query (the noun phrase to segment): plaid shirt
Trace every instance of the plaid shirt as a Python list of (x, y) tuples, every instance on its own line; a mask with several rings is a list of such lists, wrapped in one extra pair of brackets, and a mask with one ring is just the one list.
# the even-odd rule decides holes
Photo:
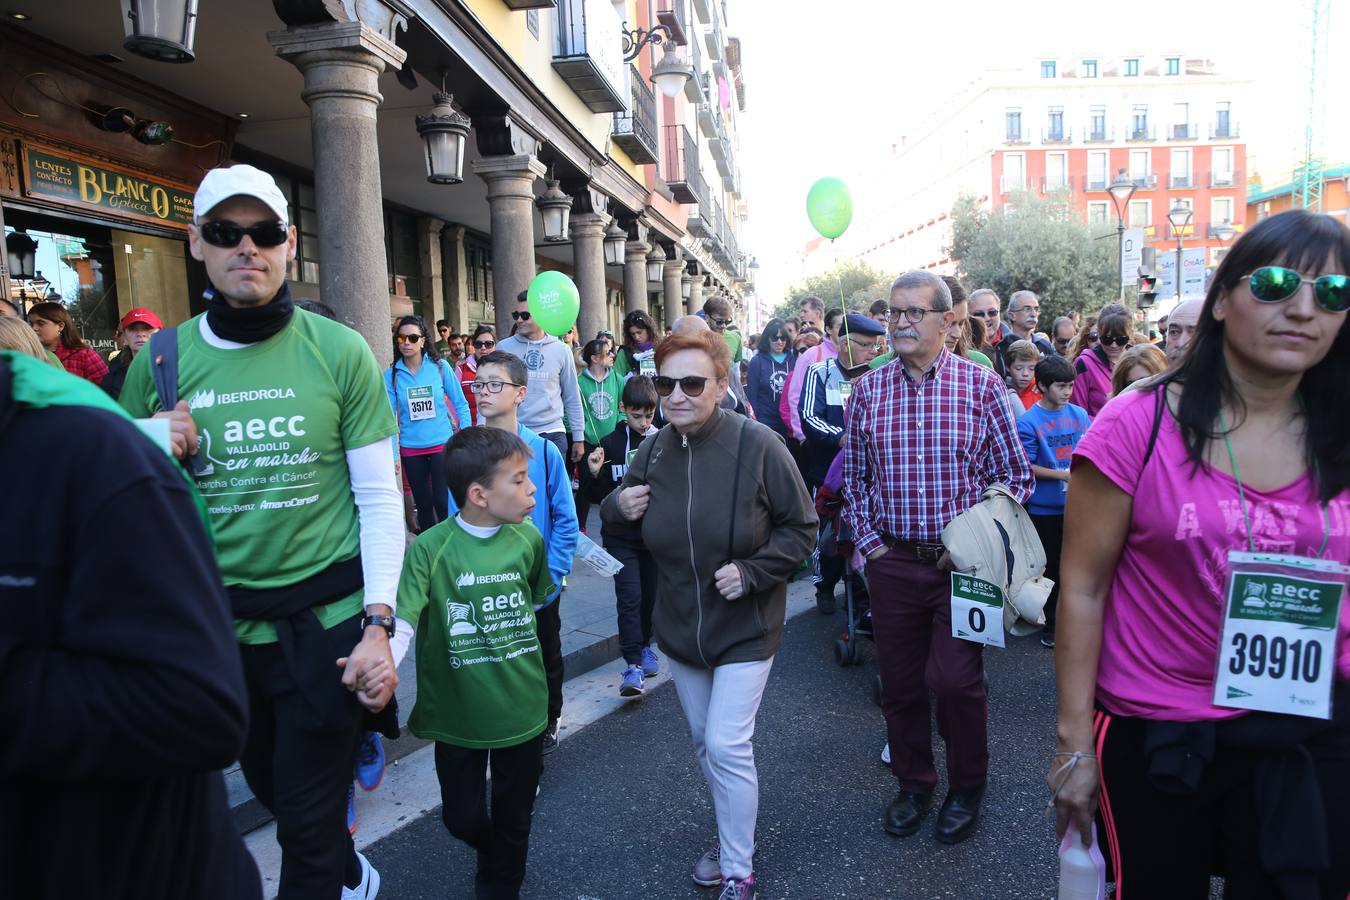
[(855, 382), (847, 407), (844, 470), (844, 518), (856, 536), (856, 546), (865, 555), (884, 546), (883, 535), (914, 543), (940, 543), (942, 530), (954, 518), (979, 502), (988, 484), (1006, 484), (1023, 504), (1029, 497), (1035, 481), (1020, 441), (1004, 383), (992, 371), (943, 350), (917, 385), (900, 359), (864, 375)]
[(108, 366), (93, 349), (86, 347), (75, 350), (68, 349), (63, 345), (59, 345), (55, 351), (66, 370), (70, 373), (86, 379), (98, 385), (109, 372)]

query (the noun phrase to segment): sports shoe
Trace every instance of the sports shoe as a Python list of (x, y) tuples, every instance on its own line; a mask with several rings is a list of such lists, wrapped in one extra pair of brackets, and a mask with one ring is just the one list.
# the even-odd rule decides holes
[(731, 879), (723, 883), (723, 887), (718, 900), (753, 900), (756, 894), (755, 879), (753, 874), (742, 880)]
[(381, 782), (385, 770), (386, 758), (380, 735), (376, 732), (366, 732), (358, 746), (355, 770), (356, 779), (362, 789), (368, 792), (376, 789)]
[[(720, 840), (715, 842), (713, 846), (701, 856), (692, 869), (691, 877), (695, 884), (701, 887), (716, 887), (723, 884), (720, 867)], [(752, 857), (757, 851), (757, 840), (752, 849)]]
[(632, 697), (641, 696), (644, 692), (644, 673), (642, 667), (635, 665), (629, 665), (624, 671), (619, 691), (620, 697)]
[(549, 724), (543, 735), (541, 754), (546, 755), (550, 754), (558, 748), (557, 723), (555, 722)]
[(346, 816), (349, 833), (354, 836), (357, 830), (357, 820), (354, 801), (355, 795), (355, 782), (349, 784)]
[(1047, 648), (1055, 648), (1055, 637), (1054, 632), (1048, 631), (1044, 631), (1040, 638), (1040, 645)]
[(354, 888), (343, 887), (341, 896), (342, 900), (375, 900), (380, 886), (380, 878), (378, 872), (361, 853), (357, 852), (357, 856), (361, 864), (362, 872), (362, 878), (360, 884)]
[(818, 611), (823, 615), (831, 615), (835, 613), (837, 608), (836, 600), (833, 590), (827, 589), (823, 586), (818, 585), (816, 589), (816, 606)]
[(891, 766), (891, 754), (888, 740), (882, 749), (880, 756), (881, 763), (887, 766)]
[(657, 653), (648, 646), (644, 646), (641, 651), (641, 665), (644, 677), (654, 677), (659, 674), (659, 669), (660, 659)]

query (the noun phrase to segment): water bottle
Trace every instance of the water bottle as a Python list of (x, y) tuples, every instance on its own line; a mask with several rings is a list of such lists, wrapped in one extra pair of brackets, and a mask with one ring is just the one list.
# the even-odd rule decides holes
[(1065, 835), (1059, 851), (1060, 865), (1058, 900), (1105, 900), (1105, 861), (1100, 851), (1094, 823), (1092, 834), (1092, 848), (1084, 848), (1079, 830), (1071, 825)]

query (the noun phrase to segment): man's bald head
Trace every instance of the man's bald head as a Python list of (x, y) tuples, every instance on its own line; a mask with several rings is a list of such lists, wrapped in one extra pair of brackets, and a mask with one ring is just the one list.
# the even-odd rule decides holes
[(1199, 299), (1190, 299), (1182, 302), (1175, 307), (1169, 315), (1166, 334), (1166, 354), (1169, 364), (1173, 364), (1181, 358), (1193, 338), (1203, 306), (1204, 301)]
[(696, 315), (687, 315), (679, 318), (671, 325), (671, 333), (689, 334), (711, 330), (709, 325), (703, 318)]

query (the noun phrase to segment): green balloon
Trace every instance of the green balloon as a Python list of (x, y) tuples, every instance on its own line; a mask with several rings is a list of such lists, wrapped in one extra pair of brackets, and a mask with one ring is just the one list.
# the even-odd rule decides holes
[(811, 223), (818, 233), (827, 238), (834, 239), (843, 234), (850, 225), (852, 216), (852, 202), (848, 188), (842, 180), (832, 177), (824, 177), (815, 182), (810, 189), (807, 196), (807, 213)]
[(579, 309), (579, 292), (574, 282), (562, 272), (546, 271), (538, 274), (531, 282), (527, 291), (528, 308), (534, 320), (546, 333), (559, 337), (565, 335), (576, 322)]

